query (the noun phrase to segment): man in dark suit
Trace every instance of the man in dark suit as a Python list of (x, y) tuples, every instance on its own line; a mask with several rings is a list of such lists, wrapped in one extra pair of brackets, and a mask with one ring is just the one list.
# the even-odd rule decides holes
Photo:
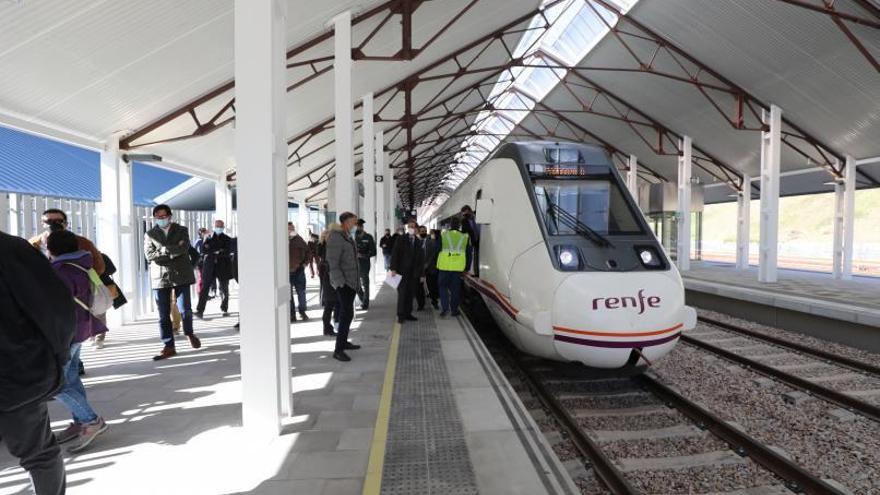
[(402, 279), (398, 287), (397, 315), (399, 324), (408, 321), (414, 321), (418, 319), (412, 314), (413, 308), (413, 301), (419, 284), (424, 283), (424, 250), (422, 241), (418, 237), (418, 228), (416, 220), (411, 218), (406, 223), (406, 233), (401, 235), (394, 244), (391, 261), (391, 275), (400, 275)]
[(202, 256), (201, 278), (202, 282), (195, 316), (202, 319), (208, 299), (208, 295), (210, 288), (216, 279), (221, 301), (221, 310), (224, 317), (228, 316), (229, 280), (233, 278), (232, 261), (232, 238), (225, 234), (225, 225), (223, 220), (215, 220), (213, 232), (203, 240), (201, 252)]

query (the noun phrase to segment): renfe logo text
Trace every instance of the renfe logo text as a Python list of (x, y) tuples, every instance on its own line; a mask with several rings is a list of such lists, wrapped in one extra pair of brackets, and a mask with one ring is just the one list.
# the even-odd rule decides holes
[(657, 296), (644, 297), (644, 289), (640, 289), (638, 293), (637, 297), (630, 296), (618, 297), (604, 297), (594, 298), (592, 302), (592, 309), (596, 310), (600, 309), (600, 304), (606, 309), (637, 308), (640, 315), (644, 313), (647, 307), (654, 308), (660, 307), (661, 298)]

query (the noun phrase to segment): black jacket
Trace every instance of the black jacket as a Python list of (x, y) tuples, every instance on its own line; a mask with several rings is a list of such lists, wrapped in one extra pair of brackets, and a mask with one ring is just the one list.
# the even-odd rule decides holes
[(380, 246), (384, 255), (390, 255), (392, 252), (394, 238), (389, 234), (385, 234), (380, 240)]
[(212, 234), (204, 240), (201, 252), (203, 256), (202, 276), (209, 278), (215, 277), (225, 281), (233, 278), (232, 256), (233, 250), (232, 238), (224, 233), (222, 234)]
[(394, 245), (391, 258), (390, 269), (405, 277), (410, 277), (419, 278), (424, 275), (425, 254), (423, 244), (421, 239), (406, 234), (399, 236)]
[(376, 243), (373, 236), (365, 231), (355, 233), (355, 240), (358, 258), (371, 258), (377, 255)]
[(66, 285), (57, 276), (46, 258), (23, 239), (0, 232), (0, 412), (9, 411), (51, 397), (63, 383), (61, 369), (69, 359), (69, 351), (76, 327), (73, 298)]

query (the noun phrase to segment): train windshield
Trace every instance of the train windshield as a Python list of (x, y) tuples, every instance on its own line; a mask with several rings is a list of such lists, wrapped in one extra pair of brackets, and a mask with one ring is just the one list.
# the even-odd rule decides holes
[[(600, 178), (582, 180), (567, 180), (539, 179), (534, 182), (536, 196), (542, 218), (550, 235), (577, 235), (579, 223), (600, 234), (644, 234), (637, 218), (629, 206), (624, 195), (616, 181)], [(577, 222), (564, 221), (566, 217), (577, 219)]]

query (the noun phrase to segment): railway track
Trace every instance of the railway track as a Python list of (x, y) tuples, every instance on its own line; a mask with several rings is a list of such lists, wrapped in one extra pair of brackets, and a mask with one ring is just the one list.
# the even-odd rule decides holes
[[(537, 398), (547, 413), (560, 425), (566, 439), (574, 445), (607, 492), (618, 494), (651, 493), (721, 493), (747, 489), (756, 490), (748, 493), (779, 494), (789, 493), (842, 494), (839, 490), (697, 403), (690, 400), (650, 375), (628, 378), (587, 378), (582, 367), (542, 360), (519, 353), (496, 330), (479, 332), (501, 367), (528, 390), (526, 394)], [(479, 329), (492, 324), (475, 321), (474, 326)]]
[[(701, 322), (715, 329), (711, 334), (713, 338), (694, 336), (695, 332), (681, 336), (681, 342), (695, 347), (779, 381), (808, 394), (835, 404), (847, 410), (880, 422), (880, 406), (862, 399), (861, 396), (880, 395), (880, 367), (801, 344), (766, 335), (727, 323), (701, 317)], [(713, 336), (720, 331), (720, 336)]]

